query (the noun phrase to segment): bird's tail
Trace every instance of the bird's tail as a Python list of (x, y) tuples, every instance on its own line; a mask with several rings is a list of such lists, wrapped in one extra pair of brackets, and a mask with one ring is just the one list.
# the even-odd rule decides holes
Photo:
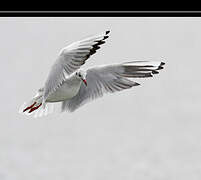
[(33, 114), (31, 113), (37, 110), (41, 107), (42, 103), (42, 97), (38, 92), (35, 96), (28, 101), (23, 103), (19, 109), (19, 113), (23, 113), (27, 115)]
[(38, 91), (37, 93), (33, 98), (28, 101), (23, 103), (19, 109), (19, 113), (21, 114), (30, 115), (34, 115), (34, 117), (40, 117), (45, 116), (53, 112), (54, 110), (53, 104), (43, 105), (42, 102), (43, 104), (42, 100), (43, 102), (43, 97)]

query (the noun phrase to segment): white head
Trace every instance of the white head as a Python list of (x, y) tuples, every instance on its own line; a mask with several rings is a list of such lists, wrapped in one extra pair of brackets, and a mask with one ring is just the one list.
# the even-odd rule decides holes
[(80, 70), (76, 71), (75, 75), (84, 82), (84, 83), (87, 87), (86, 74), (87, 74), (86, 71), (79, 69)]

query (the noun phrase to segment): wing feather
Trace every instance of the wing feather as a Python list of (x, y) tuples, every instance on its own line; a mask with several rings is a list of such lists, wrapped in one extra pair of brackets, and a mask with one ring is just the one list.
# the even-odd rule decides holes
[(62, 111), (67, 111), (67, 110), (71, 112), (75, 110), (79, 107), (91, 100), (95, 99), (99, 97), (102, 97), (104, 93), (113, 93), (117, 91), (121, 91), (125, 89), (128, 89), (134, 86), (138, 86), (139, 84), (138, 83), (131, 80), (129, 79), (132, 78), (141, 78), (152, 77), (152, 75), (158, 73), (158, 70), (162, 69), (164, 64), (163, 62), (155, 62), (141, 61), (143, 62), (135, 61), (131, 61), (133, 62), (105, 66), (101, 66), (93, 68), (87, 70), (87, 74), (86, 79), (88, 84), (86, 88), (86, 86), (82, 84), (78, 93), (76, 96), (69, 100), (64, 101), (62, 104)]
[(66, 47), (61, 50), (58, 57), (53, 65), (51, 69), (48, 77), (45, 83), (45, 87), (43, 99), (46, 100), (48, 96), (58, 88), (59, 88), (63, 81), (65, 81), (66, 77), (67, 76), (68, 76), (78, 69), (85, 63), (88, 58), (96, 52), (100, 47), (100, 45), (104, 44), (105, 42), (104, 40), (108, 38), (107, 34), (110, 32), (108, 31), (105, 32), (91, 37), (86, 38), (83, 40), (75, 42)]

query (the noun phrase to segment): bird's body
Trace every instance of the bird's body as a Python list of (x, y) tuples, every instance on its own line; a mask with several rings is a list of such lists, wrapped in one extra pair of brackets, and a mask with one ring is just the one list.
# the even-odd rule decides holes
[(133, 61), (117, 64), (111, 64), (102, 66), (98, 66), (85, 70), (81, 70), (80, 68), (90, 56), (94, 54), (101, 44), (105, 44), (104, 40), (108, 38), (107, 33), (108, 35), (109, 31), (105, 31), (107, 32), (94, 36), (90, 37), (80, 41), (78, 41), (62, 49), (57, 59), (53, 65), (43, 88), (40, 88), (35, 96), (28, 102), (23, 104), (21, 108), (20, 107), (20, 112), (27, 114), (31, 114), (35, 110), (37, 115), (39, 111), (40, 116), (49, 113), (46, 104), (50, 103), (53, 104), (61, 101), (61, 111), (68, 111), (72, 112), (87, 102), (94, 99), (98, 97), (102, 97), (104, 93), (112, 93), (140, 85), (138, 83), (131, 80), (131, 79), (136, 78), (144, 78), (151, 77), (163, 68), (164, 63), (155, 61)]
[(52, 93), (47, 97), (46, 102), (59, 102), (69, 99), (73, 98), (78, 92), (80, 88), (82, 81), (74, 75), (75, 76), (72, 76), (61, 83), (60, 87), (58, 88)]

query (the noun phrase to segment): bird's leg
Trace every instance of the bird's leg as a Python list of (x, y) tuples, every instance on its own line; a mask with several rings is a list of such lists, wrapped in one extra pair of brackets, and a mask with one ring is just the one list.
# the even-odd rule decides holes
[(30, 113), (39, 108), (42, 104), (41, 102), (39, 105), (30, 109), (29, 113)]
[(22, 111), (24, 112), (32, 108), (36, 103), (35, 101), (31, 106), (29, 106)]

